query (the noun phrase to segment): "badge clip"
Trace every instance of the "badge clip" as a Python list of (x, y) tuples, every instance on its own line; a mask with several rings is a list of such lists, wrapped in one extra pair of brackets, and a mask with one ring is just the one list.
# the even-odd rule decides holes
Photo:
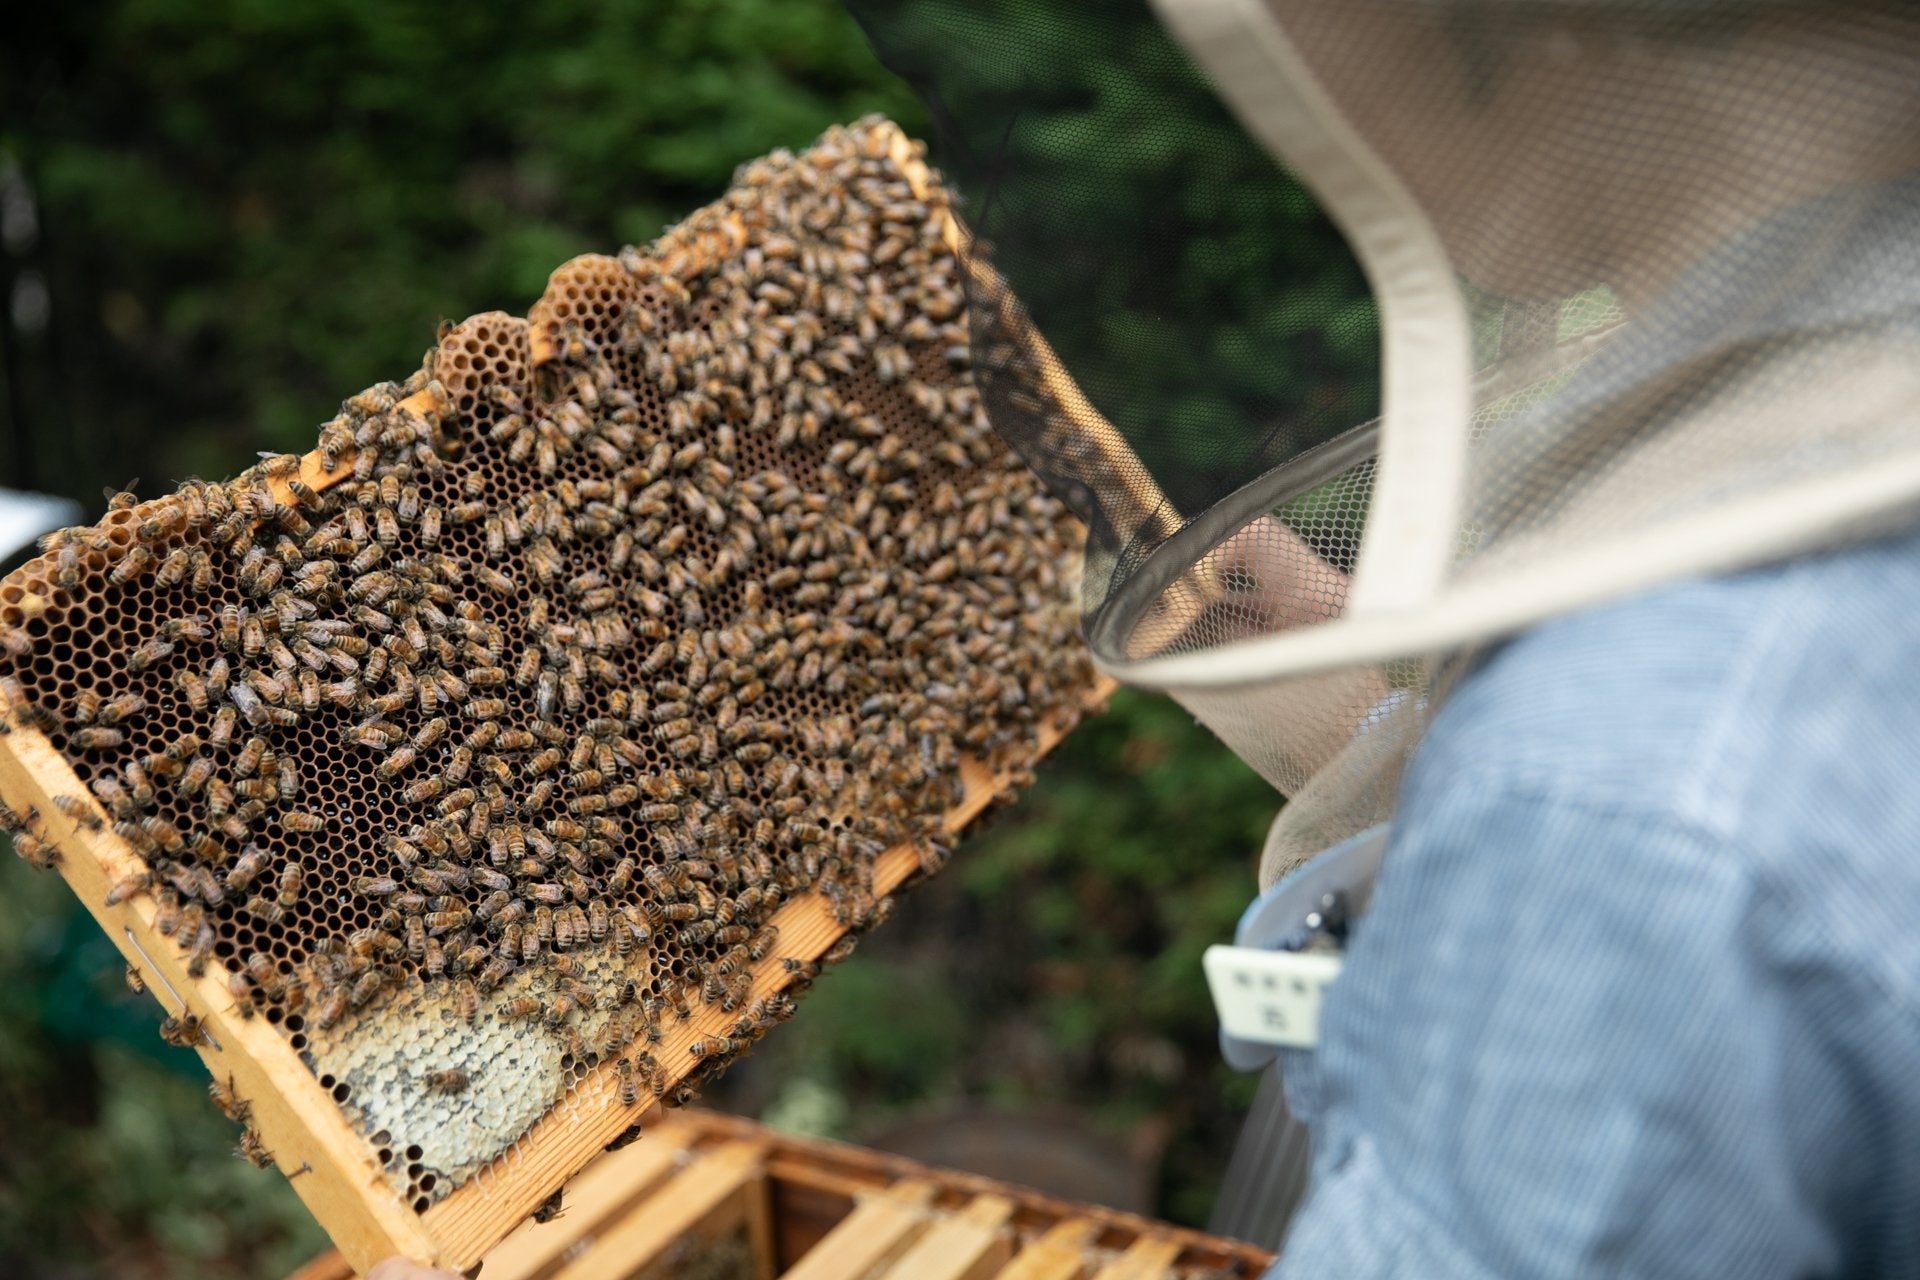
[(1283, 878), (1247, 908), (1236, 930), (1235, 944), (1210, 946), (1202, 961), (1221, 1025), (1222, 1054), (1230, 1065), (1243, 1071), (1262, 1068), (1283, 1048), (1310, 1049), (1317, 1045), (1322, 995), (1342, 972), (1342, 951), (1354, 920), (1366, 909), (1388, 835), (1383, 824), (1328, 850)]

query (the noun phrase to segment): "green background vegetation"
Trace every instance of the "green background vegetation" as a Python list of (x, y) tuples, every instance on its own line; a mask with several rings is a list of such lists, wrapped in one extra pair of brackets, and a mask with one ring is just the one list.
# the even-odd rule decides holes
[[(303, 450), (345, 394), (413, 368), (439, 320), (495, 308), (523, 312), (553, 267), (573, 254), (642, 241), (723, 188), (736, 164), (778, 146), (802, 146), (827, 125), (880, 109), (924, 137), (926, 117), (835, 4), (822, 0), (608, 1), (494, 7), (376, 0), (128, 0), (28, 7), (0, 49), (0, 484), (75, 496), (97, 515), (101, 490), (139, 476), (149, 497), (189, 474), (231, 475), (261, 450)], [(1128, 694), (1055, 753), (1032, 791), (965, 842), (949, 872), (914, 896), (857, 956), (821, 982), (798, 1018), (714, 1090), (713, 1101), (857, 1140), (951, 1100), (1072, 1109), (1108, 1133), (1166, 1135), (1158, 1212), (1203, 1222), (1251, 1084), (1219, 1065), (1198, 953), (1225, 935), (1253, 888), (1252, 859), (1277, 797), (1171, 703)], [(247, 1277), (280, 1273), (324, 1244), (285, 1182), (229, 1155), (235, 1132), (206, 1102), (197, 1060), (156, 1040), (157, 1006), (122, 991), (115, 954), (55, 878), (0, 859), (0, 1275)]]

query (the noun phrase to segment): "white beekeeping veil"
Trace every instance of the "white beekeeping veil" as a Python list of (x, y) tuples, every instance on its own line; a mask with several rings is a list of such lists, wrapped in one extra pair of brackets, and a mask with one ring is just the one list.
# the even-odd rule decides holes
[(869, 20), (877, 48), (929, 98), (975, 235), (976, 348), (993, 422), (1090, 522), (1085, 630), (1101, 663), (1125, 680), (1169, 690), (1292, 799), (1269, 848), (1264, 876), (1389, 815), (1401, 765), (1434, 706), (1442, 660), (1541, 620), (1685, 576), (1726, 571), (1892, 527), (1920, 504), (1920, 5), (1833, 0), (1153, 0), (1176, 45), (1119, 6), (1038, 16), (1013, 6)]

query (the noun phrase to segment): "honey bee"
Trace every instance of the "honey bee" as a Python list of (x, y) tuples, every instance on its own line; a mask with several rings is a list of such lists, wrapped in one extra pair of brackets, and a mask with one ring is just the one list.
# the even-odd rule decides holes
[[(476, 979), (479, 990), (484, 993), (493, 990), (503, 981), (513, 968), (513, 960), (505, 956), (496, 956), (490, 960)], [(539, 1005), (536, 999), (533, 1003), (533, 1011), (538, 1011)]]
[(178, 1017), (169, 1016), (162, 1020), (159, 1030), (160, 1038), (166, 1043), (175, 1047), (189, 1047), (203, 1038), (204, 1033), (200, 1018), (190, 1013), (184, 1013)]
[(81, 575), (80, 549), (78, 542), (68, 540), (60, 543), (56, 551), (56, 580), (61, 587), (70, 591), (78, 587)]
[[(188, 949), (187, 970), (190, 977), (198, 978), (202, 975), (212, 955), (217, 936), (212, 926), (203, 921), (194, 927)], [(182, 932), (186, 932), (186, 923), (183, 919)]]
[(232, 763), (232, 773), (237, 778), (247, 778), (256, 773), (265, 757), (268, 749), (265, 739), (255, 736), (248, 739)]
[(363, 1007), (373, 999), (387, 983), (388, 975), (383, 969), (372, 969), (356, 978), (348, 992), (348, 1003), (351, 1008), (357, 1009)]
[(471, 877), (465, 868), (450, 865), (436, 867), (416, 866), (410, 874), (411, 881), (423, 891), (430, 894), (444, 894), (453, 893), (465, 888)]
[(537, 997), (530, 995), (523, 995), (506, 1000), (499, 1006), (498, 1016), (508, 1021), (534, 1018), (542, 1014), (545, 1008)]
[(184, 795), (195, 795), (202, 791), (213, 777), (215, 769), (213, 760), (204, 756), (196, 756), (189, 762), (176, 783), (177, 790)]
[(449, 968), (453, 973), (458, 974), (479, 970), (486, 964), (489, 957), (488, 949), (483, 945), (473, 944), (462, 949), (449, 961)]
[(470, 1074), (465, 1068), (453, 1067), (426, 1072), (422, 1079), (424, 1086), (430, 1091), (454, 1094), (464, 1092), (470, 1085)]
[(438, 776), (432, 776), (413, 783), (402, 792), (402, 798), (407, 804), (414, 805), (425, 804), (441, 794), (445, 788), (445, 782)]
[(583, 944), (590, 938), (590, 926), (583, 908), (575, 904), (568, 904), (555, 912), (555, 945), (563, 949), (568, 946)]
[(112, 728), (92, 726), (75, 730), (70, 737), (70, 741), (74, 747), (83, 750), (101, 750), (119, 746), (126, 741), (124, 731)]
[(315, 1025), (323, 1030), (331, 1028), (348, 1012), (349, 992), (345, 986), (336, 986), (325, 991), (315, 1006)]
[[(110, 885), (104, 901), (104, 906), (113, 907), (122, 904), (150, 887), (152, 882), (151, 872), (141, 871), (124, 875), (114, 880)], [(23, 833), (15, 834), (16, 851), (21, 852), (20, 842), (30, 837)], [(123, 827), (132, 827), (132, 824), (116, 824), (116, 833)], [(47, 861), (53, 861), (50, 854)], [(22, 857), (28, 856), (22, 851)]]
[(311, 669), (301, 669), (294, 678), (298, 704), (302, 710), (309, 712), (317, 711), (323, 703), (323, 688), (318, 677)]
[(237, 779), (231, 788), (238, 796), (250, 801), (262, 804), (278, 795), (278, 786), (271, 778), (256, 777)]
[(428, 912), (424, 918), (425, 923), (430, 935), (436, 936), (465, 927), (472, 921), (472, 912), (464, 908), (458, 908), (442, 911)]
[(455, 525), (479, 522), (487, 515), (489, 509), (485, 501), (469, 500), (453, 505), (448, 514)]
[(141, 819), (141, 824), (151, 846), (156, 846), (171, 853), (179, 853), (185, 849), (185, 840), (174, 825), (157, 816), (151, 815)]
[(251, 1128), (245, 1128), (235, 1149), (236, 1154), (247, 1160), (256, 1167), (263, 1169), (273, 1167), (275, 1160), (257, 1132)]
[(536, 1223), (545, 1224), (563, 1215), (563, 1188), (556, 1190), (531, 1212), (530, 1217)]
[(424, 960), (428, 938), (426, 934), (426, 925), (421, 924), (419, 915), (409, 915), (405, 924), (405, 935), (407, 935), (407, 955), (416, 960)]
[[(479, 798), (479, 792), (474, 787), (463, 787), (444, 793), (435, 806), (444, 818), (474, 807)], [(448, 781), (443, 774), (432, 779), (444, 787)]]
[(86, 830), (97, 831), (102, 829), (103, 823), (97, 811), (83, 799), (69, 795), (55, 795), (53, 799), (54, 806), (65, 816)]
[[(296, 505), (302, 509), (309, 511), (316, 511), (324, 505), (322, 498), (313, 488), (296, 475), (288, 477), (286, 483)], [(326, 469), (333, 470), (332, 464)]]
[(376, 767), (376, 773), (383, 779), (394, 779), (413, 765), (418, 758), (419, 751), (412, 744), (400, 744)]
[(159, 561), (157, 555), (150, 547), (136, 544), (129, 549), (110, 573), (110, 580), (116, 585), (124, 585), (154, 569)]
[(281, 812), (279, 819), (283, 828), (290, 832), (307, 833), (315, 833), (324, 830), (328, 824), (322, 815), (310, 811), (289, 809)]
[(245, 971), (254, 984), (275, 998), (284, 992), (285, 983), (275, 966), (273, 960), (264, 953), (256, 951), (248, 955), (245, 966)]
[(620, 909), (619, 916), (625, 926), (615, 931), (616, 952), (624, 958), (634, 946), (645, 947), (652, 942), (652, 929), (641, 908), (634, 906), (625, 906)]
[(58, 849), (28, 826), (34, 816), (34, 809), (29, 806), (27, 822), (9, 826), (14, 852), (30, 865), (41, 870), (50, 869), (59, 859)]
[(471, 770), (474, 757), (473, 748), (464, 745), (454, 747), (443, 771), (443, 777), (449, 785), (455, 785), (464, 781)]
[[(268, 638), (265, 621), (257, 614), (247, 616), (242, 620), (240, 652), (246, 659), (258, 659), (266, 650)], [(267, 562), (258, 566), (252, 581), (253, 594), (264, 594), (270, 583), (263, 585), (263, 580), (268, 577), (267, 570), (273, 570), (273, 577), (278, 577), (278, 564)], [(247, 585), (243, 570), (243, 588)]]

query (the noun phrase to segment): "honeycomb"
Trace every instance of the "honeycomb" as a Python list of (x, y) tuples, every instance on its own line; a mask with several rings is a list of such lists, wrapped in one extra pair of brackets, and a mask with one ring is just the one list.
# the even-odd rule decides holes
[[(93, 794), (59, 801), (75, 820), (109, 825), (146, 868), (111, 892), (155, 895), (158, 925), (247, 1009), (283, 1033), (386, 1165), (391, 1183), (422, 1211), (513, 1141), (595, 1063), (618, 1060), (624, 1094), (660, 1093), (669, 1072), (650, 1054), (664, 1024), (710, 1005), (736, 1020), (695, 1047), (700, 1070), (715, 1071), (793, 1009), (787, 994), (746, 1000), (746, 968), (780, 952), (769, 918), (784, 900), (817, 893), (853, 931), (885, 914), (871, 871), (882, 849), (914, 842), (928, 872), (944, 859), (942, 815), (960, 796), (963, 756), (997, 766), (1030, 758), (1035, 726), (1072, 708), (1093, 681), (1073, 621), (1079, 529), (989, 430), (970, 371), (964, 292), (939, 183), (908, 180), (893, 127), (873, 118), (743, 167), (728, 195), (646, 247), (567, 263), (526, 319), (488, 312), (447, 330), (413, 377), (350, 397), (309, 458), (269, 457), (230, 483), (192, 482), (146, 505), (122, 495), (98, 525), (51, 534), (41, 557), (0, 585), (0, 692), (15, 724), (43, 732)], [(44, 863), (58, 852), (30, 835), (22, 847)]]

